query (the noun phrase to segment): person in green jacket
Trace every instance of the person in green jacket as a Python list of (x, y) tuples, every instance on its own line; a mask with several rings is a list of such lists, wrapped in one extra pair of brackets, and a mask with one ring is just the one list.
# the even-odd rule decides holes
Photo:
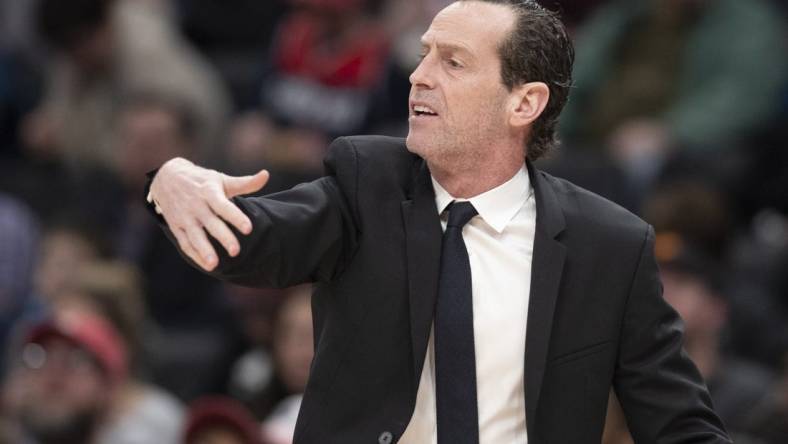
[(715, 150), (741, 141), (772, 118), (788, 78), (785, 25), (779, 12), (772, 3), (762, 0), (616, 0), (602, 7), (577, 34), (577, 57), (573, 74), (576, 83), (562, 117), (562, 135), (570, 147), (586, 147), (607, 150), (624, 169), (654, 169), (675, 150)]

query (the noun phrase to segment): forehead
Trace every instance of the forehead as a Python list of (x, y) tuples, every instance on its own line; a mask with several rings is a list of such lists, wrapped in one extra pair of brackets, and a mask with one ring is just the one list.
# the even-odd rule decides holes
[(49, 334), (37, 339), (36, 343), (45, 349), (68, 348), (76, 348), (76, 346), (73, 342), (62, 337), (56, 334)]
[(422, 37), (422, 43), (429, 45), (435, 43), (456, 46), (471, 52), (478, 56), (485, 53), (496, 54), (499, 45), (514, 26), (515, 20), (515, 12), (511, 7), (501, 4), (495, 4), (478, 1), (458, 1), (451, 4), (442, 10), (436, 15), (427, 31)]

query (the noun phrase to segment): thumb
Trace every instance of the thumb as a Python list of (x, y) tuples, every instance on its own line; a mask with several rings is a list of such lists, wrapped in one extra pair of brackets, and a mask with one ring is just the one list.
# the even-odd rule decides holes
[(263, 188), (268, 181), (270, 176), (268, 170), (262, 170), (259, 172), (250, 176), (242, 176), (236, 177), (223, 175), (223, 185), (225, 194), (227, 198), (231, 198), (235, 196), (253, 193)]

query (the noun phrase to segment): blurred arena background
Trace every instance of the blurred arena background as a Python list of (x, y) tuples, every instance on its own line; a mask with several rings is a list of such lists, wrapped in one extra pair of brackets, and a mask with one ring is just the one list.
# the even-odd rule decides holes
[[(289, 443), (314, 346), (307, 287), (263, 291), (221, 284), (188, 267), (142, 205), (145, 173), (179, 155), (231, 174), (248, 174), (267, 167), (272, 173), (266, 194), (320, 177), (325, 148), (335, 136), (363, 133), (406, 135), (408, 76), (418, 61), (418, 38), (446, 0), (0, 0), (0, 333), (2, 389), (0, 444)], [(782, 0), (544, 0), (543, 5), (561, 12), (576, 41), (575, 87), (562, 118), (562, 147), (539, 166), (619, 203), (654, 224), (666, 300), (678, 310), (686, 324), (685, 347), (706, 378), (717, 410), (738, 443), (788, 443), (788, 26), (788, 5)], [(604, 443), (632, 442), (612, 393)]]

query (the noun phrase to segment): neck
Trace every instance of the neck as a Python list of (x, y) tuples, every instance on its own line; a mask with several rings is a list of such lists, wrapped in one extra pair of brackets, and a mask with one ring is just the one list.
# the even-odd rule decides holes
[(518, 162), (508, 162), (501, 165), (480, 165), (476, 167), (458, 171), (441, 168), (428, 162), (429, 169), (436, 181), (452, 196), (458, 198), (471, 198), (497, 187), (511, 179), (523, 165), (524, 158)]
[(440, 185), (453, 197), (468, 199), (490, 190), (508, 181), (521, 169), (525, 161), (526, 153), (524, 146), (522, 133), (499, 133), (488, 133), (476, 140), (485, 142), (469, 142), (463, 146), (455, 146), (450, 149), (440, 149), (424, 157), (431, 174)]

